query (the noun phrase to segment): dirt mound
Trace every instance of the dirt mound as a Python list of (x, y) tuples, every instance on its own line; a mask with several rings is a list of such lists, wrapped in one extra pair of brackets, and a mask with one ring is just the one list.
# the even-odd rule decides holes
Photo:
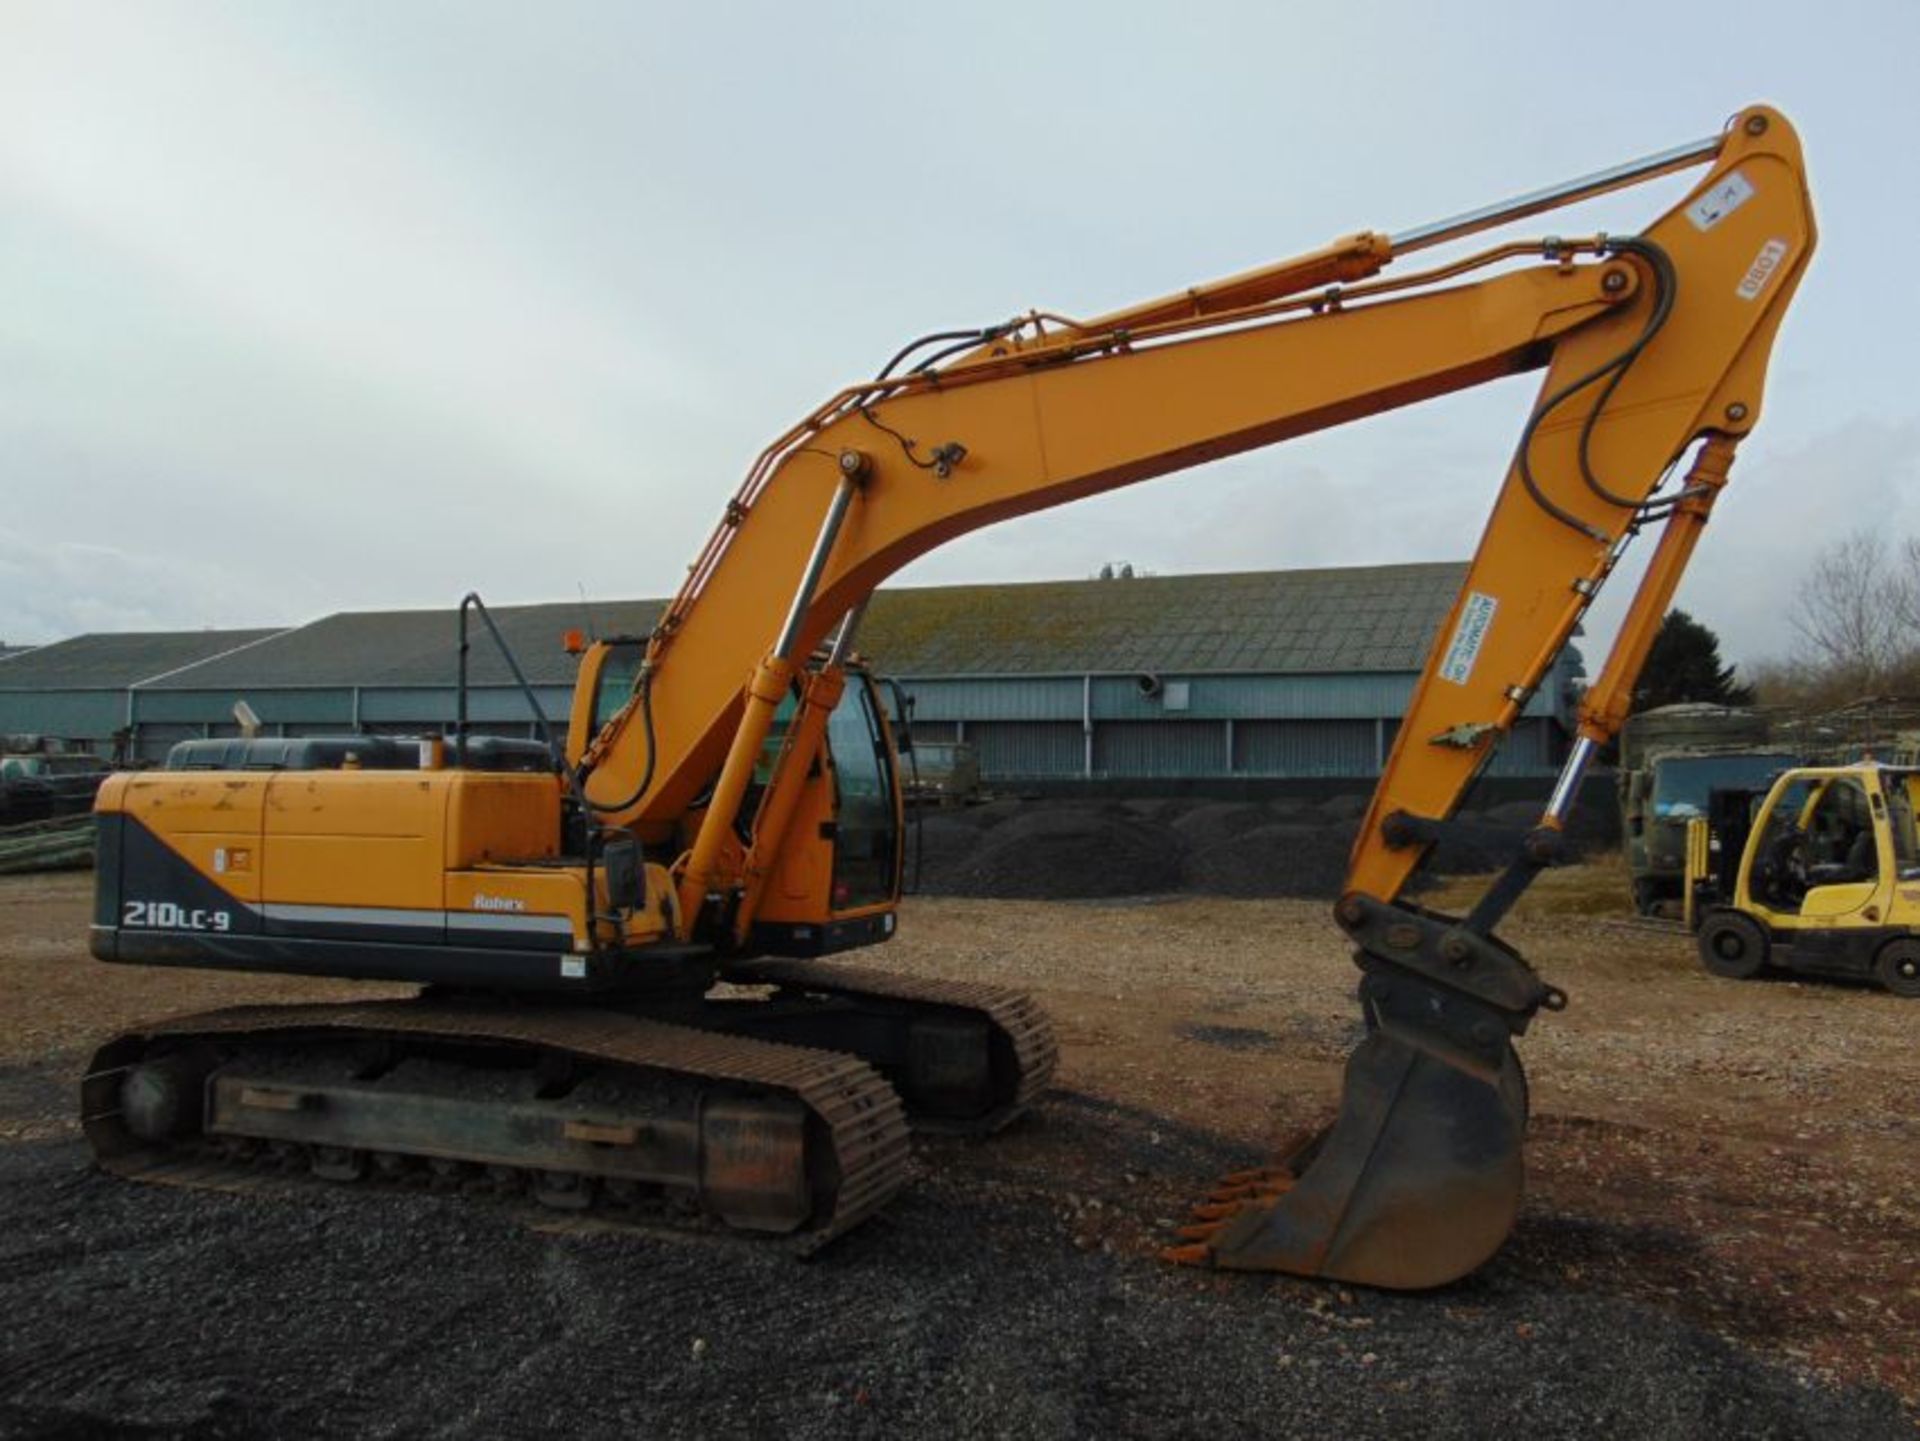
[(1435, 875), (1458, 876), (1487, 874), (1504, 868), (1520, 851), (1526, 832), (1516, 826), (1488, 824), (1474, 819), (1460, 819), (1450, 825), (1428, 860), (1427, 870)]
[(1189, 847), (1200, 848), (1216, 844), (1265, 825), (1273, 825), (1274, 815), (1262, 805), (1237, 802), (1216, 802), (1201, 805), (1178, 816), (1170, 824)]
[(981, 834), (977, 848), (944, 870), (936, 884), (930, 879), (925, 888), (946, 894), (1021, 899), (1078, 899), (1164, 893), (1180, 887), (1182, 846), (1169, 828), (1143, 819), (1118, 805), (1109, 810), (1072, 806), (1027, 811)]
[[(1618, 817), (1590, 804), (1576, 806), (1568, 820), (1566, 833), (1571, 856), (1582, 857), (1607, 850), (1618, 843)], [(1512, 801), (1488, 807), (1482, 814), (1486, 822), (1524, 833), (1539, 825), (1543, 808), (1542, 801)]]
[(982, 829), (994, 827), (1024, 812), (1027, 804), (1016, 797), (1006, 797), (991, 801), (979, 806), (965, 807), (964, 812), (965, 819), (974, 826)]
[(1170, 822), (1209, 803), (1190, 797), (1148, 797), (1125, 800), (1123, 804), (1129, 810), (1145, 819), (1166, 822)]
[(994, 810), (989, 806), (957, 806), (945, 808), (928, 808), (922, 813), (927, 821), (938, 819), (977, 832), (993, 827), (1017, 812), (1017, 810)]
[(1528, 830), (1539, 823), (1543, 807), (1541, 802), (1521, 800), (1501, 803), (1488, 807), (1471, 818), (1484, 820), (1486, 823)]
[(939, 814), (922, 817), (917, 827), (909, 826), (907, 833), (907, 863), (906, 882), (910, 890), (931, 893), (941, 893), (945, 879), (979, 848), (982, 830), (956, 815)]
[[(1331, 898), (1338, 895), (1364, 797), (1341, 795), (1318, 801), (1286, 796), (1262, 802), (1210, 801), (1187, 797), (1130, 799), (1006, 798), (981, 806), (924, 815), (917, 889), (926, 894), (1033, 899), (1081, 899), (1187, 891), (1245, 898)], [(1537, 802), (1511, 802), (1459, 815), (1424, 869), (1424, 877), (1488, 875), (1510, 863), (1539, 814)], [(915, 877), (909, 834), (909, 882)], [(1574, 852), (1585, 850), (1576, 834)]]
[(1350, 826), (1275, 824), (1260, 827), (1188, 854), (1184, 871), (1187, 889), (1204, 894), (1249, 898), (1290, 897), (1335, 899), (1341, 890), (1353, 834)]
[(1365, 812), (1369, 804), (1369, 796), (1357, 793), (1345, 793), (1327, 798), (1318, 805), (1318, 813), (1326, 819), (1336, 821), (1357, 821)]

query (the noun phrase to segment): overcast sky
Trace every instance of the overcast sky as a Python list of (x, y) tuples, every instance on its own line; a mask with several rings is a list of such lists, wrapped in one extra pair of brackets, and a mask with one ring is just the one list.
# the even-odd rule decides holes
[[(1745, 102), (1779, 103), (1807, 141), (1823, 246), (1777, 346), (1766, 412), (1680, 597), (1746, 660), (1788, 650), (1781, 612), (1810, 550), (1860, 525), (1920, 535), (1920, 205), (1911, 137), (1920, 130), (1920, 0), (1560, 7), (1529, 3), (929, 5), (159, 3), (0, 3), (0, 640), (37, 642), (85, 630), (292, 623), (338, 609), (450, 604), (469, 587), (501, 602), (670, 593), (755, 451), (794, 417), (920, 332), (1040, 307), (1094, 313), (1373, 227), (1390, 231), (1712, 132)], [(1532, 396), (1532, 379), (1505, 383), (972, 535), (904, 571), (906, 583), (1075, 577), (1118, 559), (1161, 573), (1462, 558), (1469, 554)], [(1552, 230), (1637, 229), (1678, 193), (1673, 180), (1553, 220)]]

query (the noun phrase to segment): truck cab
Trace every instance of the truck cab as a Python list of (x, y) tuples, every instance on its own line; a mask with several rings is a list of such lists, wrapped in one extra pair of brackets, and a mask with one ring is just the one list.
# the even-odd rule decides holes
[(1625, 843), (1637, 912), (1645, 915), (1677, 910), (1683, 894), (1688, 823), (1707, 816), (1712, 793), (1728, 789), (1763, 790), (1779, 775), (1795, 765), (1798, 758), (1790, 752), (1770, 750), (1728, 752), (1692, 748), (1652, 753), (1640, 768), (1623, 774), (1622, 791)]

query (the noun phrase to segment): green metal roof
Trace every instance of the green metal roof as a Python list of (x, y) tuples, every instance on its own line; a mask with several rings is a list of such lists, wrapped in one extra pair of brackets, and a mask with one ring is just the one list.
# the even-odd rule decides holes
[[(1155, 671), (1182, 673), (1417, 672), (1466, 572), (1462, 562), (1371, 567), (892, 589), (877, 593), (860, 632), (860, 650), (892, 674), (912, 677), (1053, 675)], [(89, 635), (0, 660), (0, 689), (118, 687), (170, 690), (300, 687), (412, 687), (453, 685), (457, 663), (455, 610), (343, 612), (290, 630)], [(635, 601), (571, 603), (497, 607), (493, 615), (533, 684), (570, 685), (575, 667), (560, 642), (569, 628), (590, 628), (600, 635), (647, 633), (664, 602)], [(475, 685), (509, 685), (511, 677), (477, 619), (471, 630), (470, 675)]]
[(186, 666), (261, 642), (280, 633), (278, 628), (157, 632), (94, 633), (44, 645), (0, 659), (0, 690), (120, 689), (158, 678)]
[[(431, 610), (338, 613), (285, 633), (269, 644), (195, 666), (155, 684), (154, 689), (217, 689), (292, 687), (386, 687), (453, 686), (457, 677), (457, 614), (454, 607)], [(532, 684), (571, 685), (576, 666), (561, 644), (568, 629), (588, 629), (587, 613), (578, 602), (494, 608), (491, 613)], [(646, 634), (662, 606), (660, 601), (593, 603), (593, 630), (599, 634)], [(469, 676), (474, 685), (510, 685), (513, 679), (478, 615), (470, 618)]]
[(880, 592), (860, 633), (860, 647), (892, 674), (917, 677), (1105, 672), (1417, 672), (1466, 574), (1464, 562), (1371, 567), (941, 587)]

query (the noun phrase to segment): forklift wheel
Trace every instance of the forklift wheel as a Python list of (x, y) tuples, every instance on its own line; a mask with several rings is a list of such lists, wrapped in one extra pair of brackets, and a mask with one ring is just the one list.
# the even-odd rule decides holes
[(1920, 938), (1897, 938), (1886, 943), (1877, 954), (1875, 962), (1875, 976), (1888, 991), (1906, 998), (1920, 998)]
[(1701, 924), (1698, 934), (1699, 953), (1704, 966), (1712, 975), (1733, 979), (1749, 979), (1755, 977), (1766, 967), (1770, 943), (1766, 930), (1748, 915), (1734, 911), (1717, 911), (1709, 914)]

